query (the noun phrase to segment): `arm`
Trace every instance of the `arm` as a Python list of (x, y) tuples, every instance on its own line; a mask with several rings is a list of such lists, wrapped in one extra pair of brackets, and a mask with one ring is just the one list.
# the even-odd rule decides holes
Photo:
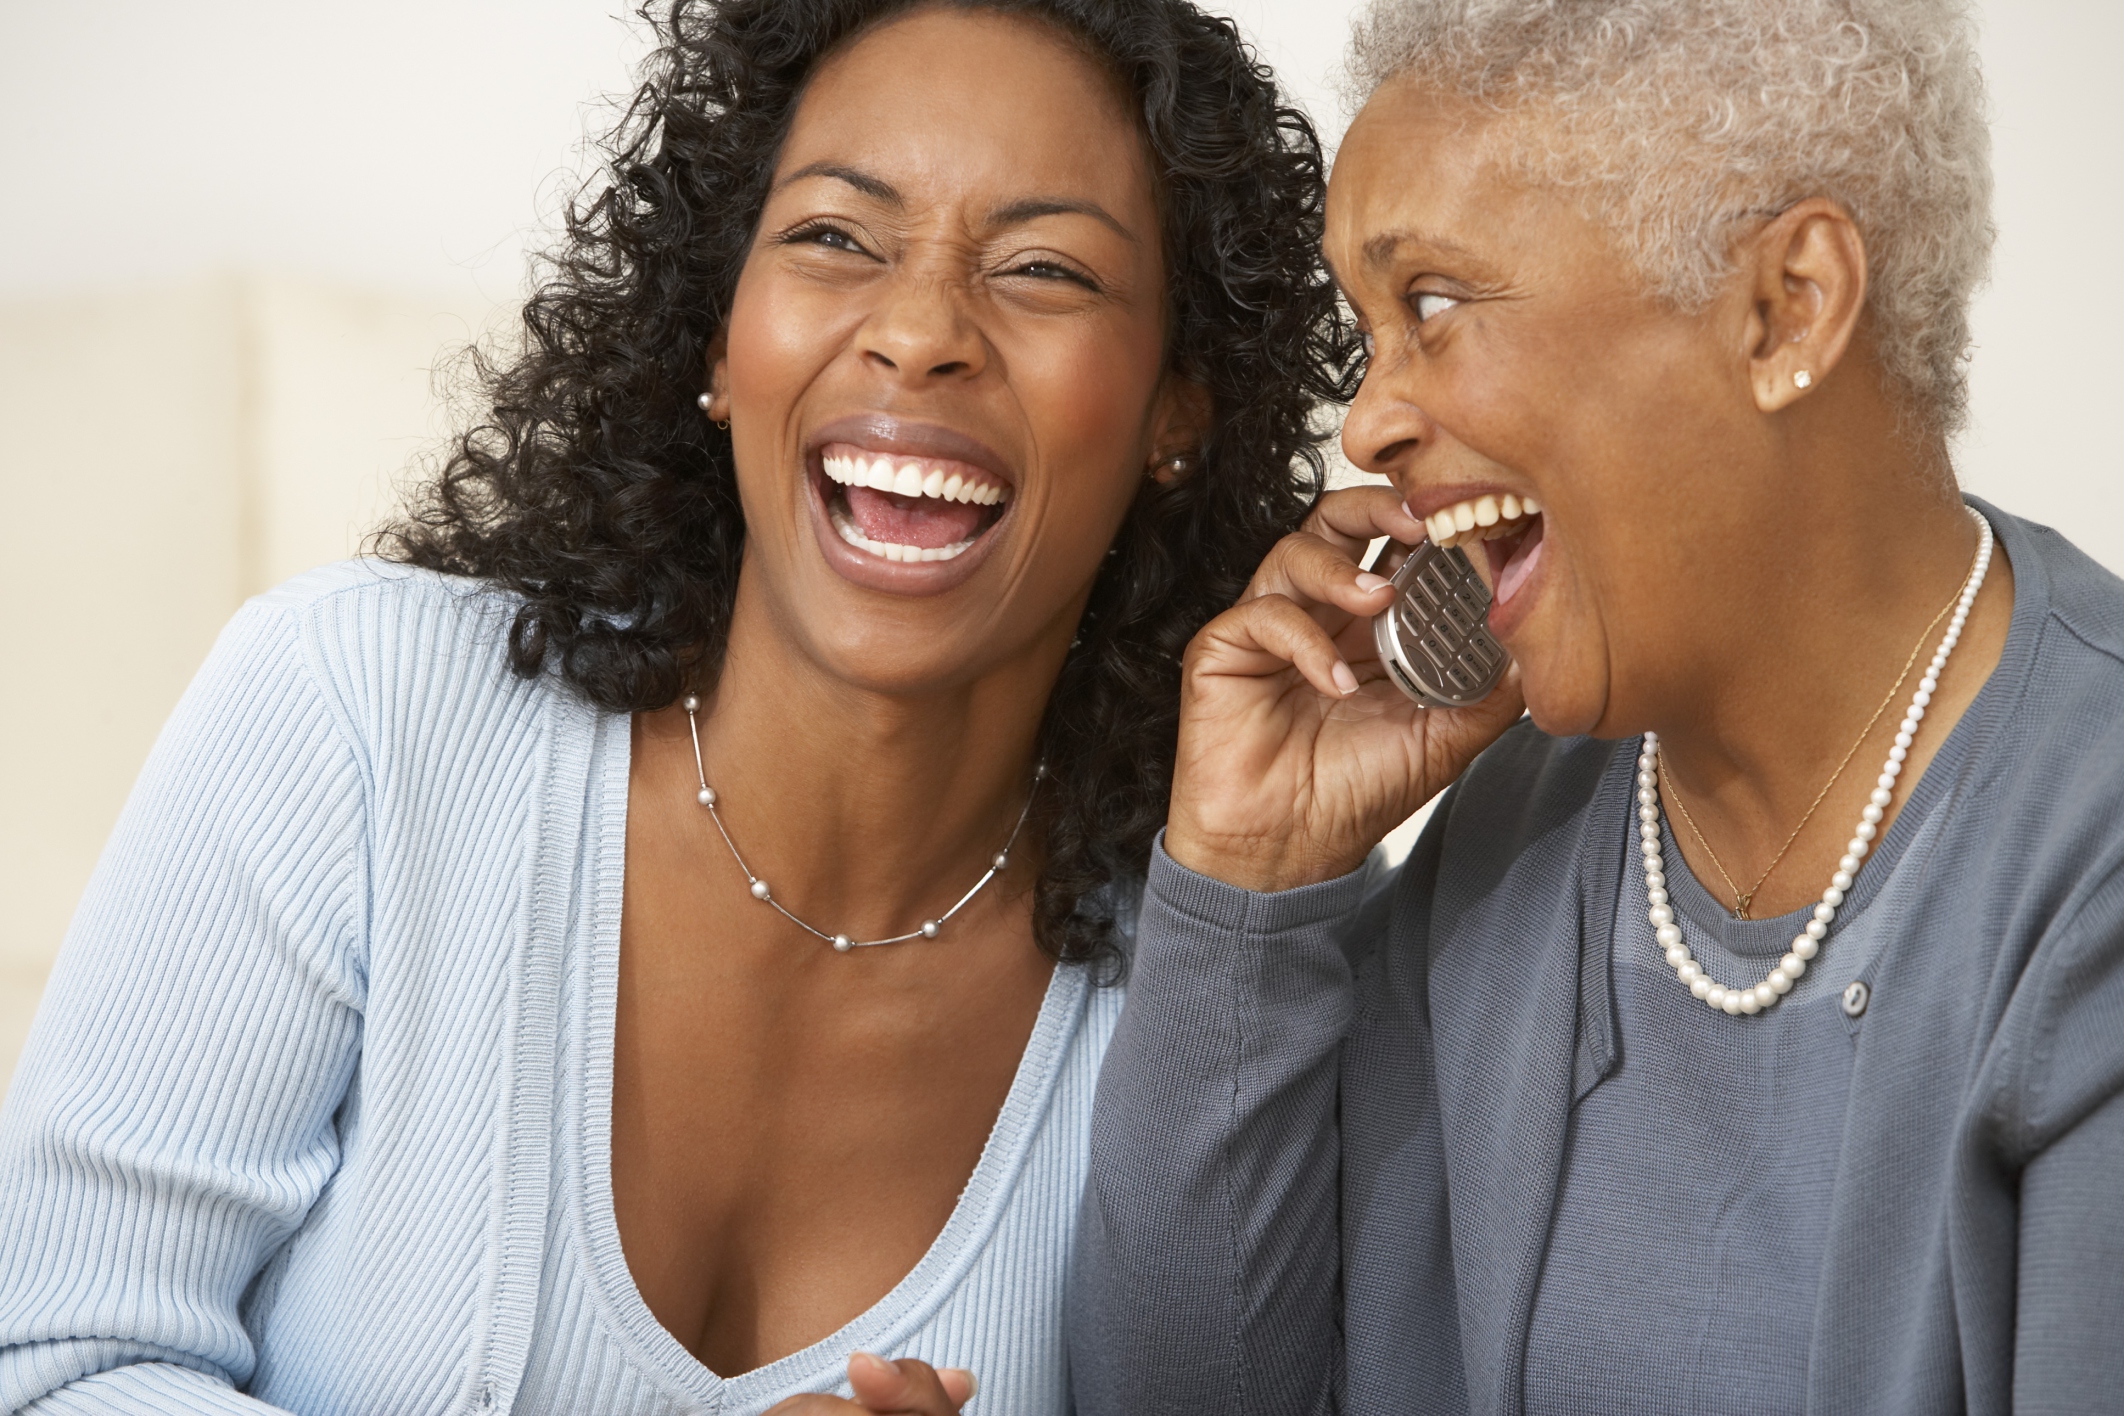
[(1337, 1053), (1351, 1013), (1351, 939), (1370, 871), (1270, 896), (1250, 893), (1189, 871), (1158, 849), (1150, 871), (1126, 1004), (1103, 1065), (1092, 1129), (1092, 1159), (1070, 1296), (1076, 1399), (1083, 1416), (1146, 1412), (1327, 1412), (1339, 1365)]
[(0, 1409), (45, 1412), (266, 1412), (240, 1392), (257, 1359), (239, 1310), (247, 1285), (302, 1220), (339, 1161), (335, 1114), (357, 1056), (362, 1000), (362, 788), (358, 767), (304, 663), (291, 612), (254, 604), (232, 622), (161, 735), (78, 909), (0, 1119)]
[(1369, 618), (1393, 598), (1387, 581), (1356, 565), (1373, 537), (1418, 541), (1424, 530), (1386, 488), (1337, 491), (1262, 564), (1242, 601), (1195, 636), (1183, 664), (1181, 721), (1168, 828), (1153, 866), (1124, 1015), (1107, 1055), (1093, 1121), (1091, 1170), (1069, 1317), (1073, 1380), (1084, 1416), (1142, 1412), (1296, 1413), (1332, 1411), (1341, 1384), (1338, 1079), (1340, 1043), (1352, 1012), (1351, 950), (1379, 931), (1360, 920), (1361, 866), (1380, 838), (1446, 785), (1522, 712), (1515, 677), (1474, 708), (1423, 711), (1391, 685), (1373, 647)]
[(2041, 944), (2023, 984), (2036, 1004), (2015, 1040), (2034, 1064), (2016, 1110), (2021, 1131), (2040, 1146), (2021, 1169), (2012, 1405), (2015, 1413), (2090, 1413), (2114, 1410), (2124, 1378), (2124, 870), (2113, 860), (2054, 936)]
[(2113, 1411), (2124, 1379), (2124, 1092), (2115, 1093), (2037, 1157), (2023, 1172), (2013, 1409), (2028, 1416)]

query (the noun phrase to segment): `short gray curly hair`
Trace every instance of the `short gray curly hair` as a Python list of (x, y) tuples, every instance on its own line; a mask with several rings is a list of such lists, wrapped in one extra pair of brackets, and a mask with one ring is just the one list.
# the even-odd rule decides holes
[(1870, 314), (1891, 390), (1920, 426), (1944, 436), (1966, 420), (1970, 300), (1988, 270), (1993, 237), (1989, 130), (1968, 0), (1373, 0), (1355, 32), (1348, 69), (1351, 98), (1359, 102), (1401, 74), (1497, 110), (1531, 116), (1520, 161), (1530, 177), (1582, 189), (1590, 213), (1614, 226), (1655, 293), (1685, 308), (1704, 306), (1729, 273), (1733, 241), (1747, 225), (1810, 196), (1832, 199), (1850, 211), (1868, 244)]

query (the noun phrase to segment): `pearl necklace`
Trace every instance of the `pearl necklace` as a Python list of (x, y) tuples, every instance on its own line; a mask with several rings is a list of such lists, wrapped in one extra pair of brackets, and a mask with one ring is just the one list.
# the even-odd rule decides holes
[[(845, 933), (826, 933), (796, 915), (775, 898), (767, 881), (751, 872), (720, 816), (718, 794), (707, 784), (698, 733), (699, 697), (688, 693), (681, 702), (688, 719), (698, 783), (696, 799), (707, 811), (748, 882), (751, 896), (776, 910), (792, 923), (828, 943), (838, 952), (937, 937), (944, 926), (1009, 864), (1009, 854), (1028, 817), (1034, 796), (1031, 792), (1003, 848), (992, 857), (989, 868), (958, 901), (940, 916), (922, 922), (915, 930), (886, 938), (858, 940)], [(1036, 766), (1034, 777), (1035, 791), (1048, 772), (1044, 762)]]
[(1773, 1006), (1790, 991), (1816, 956), (1873, 841), (1917, 731), (1987, 573), (1995, 536), (1986, 518), (1970, 508), (1979, 533), (1979, 548), (1948, 628), (1902, 720), (1876, 786), (1830, 882), (1806, 926), (1777, 965), (1753, 987), (1728, 988), (1711, 980), (1686, 946), (1666, 886), (1662, 855), (1658, 735), (1646, 732), (1637, 766), (1639, 835), (1645, 875), (1649, 920), (1666, 961), (1692, 996), (1729, 1015), (1755, 1015)]

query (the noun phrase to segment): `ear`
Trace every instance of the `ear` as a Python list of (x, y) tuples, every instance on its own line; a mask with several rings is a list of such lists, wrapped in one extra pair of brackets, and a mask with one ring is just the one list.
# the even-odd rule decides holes
[(1208, 390), (1197, 381), (1176, 373), (1168, 373), (1162, 381), (1152, 412), (1152, 432), (1147, 476), (1162, 485), (1171, 485), (1199, 470), (1202, 447), (1208, 436), (1213, 414), (1213, 400)]
[(1856, 332), (1865, 308), (1867, 270), (1864, 240), (1849, 212), (1836, 202), (1813, 197), (1786, 210), (1747, 242), (1742, 262), (1753, 266), (1753, 292), (1746, 339), (1751, 382), (1758, 407), (1767, 414), (1790, 406), (1824, 381), (1840, 363)]
[(728, 422), (730, 417), (730, 400), (727, 361), (728, 338), (726, 330), (718, 330), (711, 340), (706, 353), (706, 368), (705, 391), (710, 399), (706, 412), (710, 420), (721, 423)]

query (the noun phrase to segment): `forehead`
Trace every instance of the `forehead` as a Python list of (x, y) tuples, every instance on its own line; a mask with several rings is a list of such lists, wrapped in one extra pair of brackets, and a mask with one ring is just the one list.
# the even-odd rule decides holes
[(1475, 249), (1507, 231), (1530, 195), (1502, 158), (1510, 124), (1463, 101), (1399, 78), (1382, 86), (1366, 103), (1341, 143), (1330, 179), (1327, 242), (1329, 257), (1344, 281), (1360, 279), (1365, 266), (1376, 263), (1384, 244), (1398, 236), (1422, 235), (1449, 244)]
[(909, 196), (924, 188), (931, 197), (956, 189), (1067, 191), (1097, 200), (1110, 209), (1153, 207), (1148, 156), (1130, 98), (1120, 81), (1063, 31), (1034, 18), (981, 9), (923, 8), (869, 30), (824, 61), (808, 85), (778, 163), (783, 172), (826, 159), (886, 176)]

